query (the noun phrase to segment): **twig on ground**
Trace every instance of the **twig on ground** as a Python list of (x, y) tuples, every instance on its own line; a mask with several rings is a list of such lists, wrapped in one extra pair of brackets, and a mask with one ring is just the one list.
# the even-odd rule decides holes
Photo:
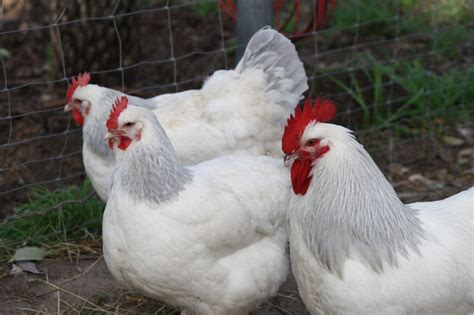
[(60, 309), (60, 302), (61, 304), (60, 296), (60, 292), (59, 290), (55, 291), (57, 292), (57, 314), (59, 315), (61, 314)]
[(294, 297), (295, 296), (286, 295), (279, 293), (277, 293), (276, 296), (282, 297), (288, 299), (294, 300), (296, 301), (300, 301), (299, 299)]
[(76, 294), (65, 289), (54, 284), (41, 279), (38, 279), (42, 282), (56, 289), (57, 290), (63, 291), (63, 292), (71, 295), (93, 306), (98, 310), (105, 312), (109, 312), (92, 302)]
[(46, 312), (45, 311), (37, 310), (29, 308), (19, 308), (17, 309), (21, 311), (34, 312), (36, 314), (46, 314)]
[(284, 309), (277, 305), (270, 302), (267, 303), (277, 310), (282, 314), (287, 314), (291, 315), (292, 313)]
[[(57, 283), (56, 285), (62, 285), (68, 282), (76, 279), (82, 276), (83, 276), (93, 268), (103, 257), (103, 255), (102, 255), (97, 259), (82, 272), (74, 276), (63, 280)], [(57, 290), (51, 290), (46, 292), (35, 296), (37, 298), (51, 293)], [(48, 279), (48, 278), (45, 280), (49, 283), (50, 283)]]
[(72, 304), (69, 303), (65, 300), (61, 300), (62, 303), (67, 304), (65, 305), (69, 307), (62, 312), (65, 314), (69, 314), (69, 311), (72, 309), (79, 314), (81, 314), (81, 311), (80, 311), (73, 305), (80, 300), (76, 299)]

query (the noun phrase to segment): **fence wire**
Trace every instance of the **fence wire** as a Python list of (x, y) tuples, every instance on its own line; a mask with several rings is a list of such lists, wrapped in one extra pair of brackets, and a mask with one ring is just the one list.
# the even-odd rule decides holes
[[(216, 70), (232, 68), (236, 64), (234, 20), (225, 14), (219, 1), (104, 1), (101, 14), (92, 10), (93, 2), (64, 0), (28, 2), (3, 0), (1, 4), (0, 55), (1, 76), (0, 87), (0, 218), (13, 213), (16, 205), (25, 201), (32, 186), (40, 185), (59, 186), (80, 183), (85, 177), (81, 159), (81, 131), (63, 111), (67, 82), (81, 71), (90, 71), (94, 82), (144, 97), (199, 87), (205, 78)], [(473, 22), (473, 9), (468, 0), (401, 1), (348, 0), (337, 2), (332, 16), (321, 29), (313, 29), (292, 38), (305, 65), (310, 85), (309, 96), (324, 95), (335, 99), (339, 109), (336, 121), (356, 130), (362, 138), (374, 137), (378, 140), (365, 143), (372, 153), (380, 153), (389, 161), (397, 160), (395, 154), (408, 142), (415, 138), (419, 141), (435, 136), (434, 121), (447, 120), (450, 115), (460, 122), (472, 120), (474, 73), (472, 60)], [(312, 1), (301, 1), (302, 17), (311, 19)], [(287, 16), (291, 13), (291, 2), (282, 8)], [(51, 209), (36, 209), (39, 214), (59, 208), (60, 203)], [(438, 99), (448, 94), (445, 105)], [(412, 134), (406, 129), (417, 129)], [(82, 66), (83, 59), (89, 63)]]

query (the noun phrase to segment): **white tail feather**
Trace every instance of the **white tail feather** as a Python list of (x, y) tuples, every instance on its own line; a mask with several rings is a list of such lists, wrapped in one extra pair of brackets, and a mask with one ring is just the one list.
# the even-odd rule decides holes
[(269, 84), (266, 91), (272, 98), (274, 102), (286, 108), (292, 110), (297, 102), (302, 98), (302, 94), (308, 89), (307, 79), (303, 65), (292, 42), (283, 35), (272, 29), (265, 27), (257, 32), (250, 40), (243, 56), (235, 69), (236, 72), (242, 73), (249, 69), (262, 69), (268, 76), (267, 81)]

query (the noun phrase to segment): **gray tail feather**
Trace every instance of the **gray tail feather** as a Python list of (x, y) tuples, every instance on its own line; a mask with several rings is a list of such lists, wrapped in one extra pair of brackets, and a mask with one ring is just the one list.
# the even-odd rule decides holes
[(264, 27), (253, 35), (249, 42), (242, 58), (234, 70), (242, 74), (248, 69), (257, 68), (262, 69), (268, 76), (268, 80), (269, 84), (266, 91), (272, 100), (288, 109), (293, 110), (297, 103), (303, 96), (302, 94), (308, 89), (307, 78), (303, 65), (292, 42), (283, 35), (276, 31), (268, 27)]

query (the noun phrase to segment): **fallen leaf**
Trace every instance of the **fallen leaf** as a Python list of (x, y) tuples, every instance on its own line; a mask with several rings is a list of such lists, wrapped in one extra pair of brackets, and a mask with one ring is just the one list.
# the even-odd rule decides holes
[(474, 158), (474, 148), (466, 148), (461, 150), (460, 150), (458, 154), (458, 157), (465, 157)]
[(403, 165), (398, 163), (391, 163), (388, 168), (390, 173), (399, 176), (405, 176), (409, 171), (409, 169)]
[(443, 142), (449, 145), (454, 146), (458, 146), (464, 144), (464, 140), (462, 140), (462, 139), (450, 136), (443, 136)]
[(466, 164), (471, 164), (474, 159), (474, 148), (466, 148), (464, 149), (459, 151), (458, 154), (457, 159), (457, 163), (461, 165)]
[(40, 261), (44, 259), (44, 258), (48, 253), (47, 251), (41, 248), (37, 247), (22, 247), (24, 248), (17, 249), (14, 255), (9, 261), (10, 262), (27, 261)]
[(458, 125), (457, 130), (468, 142), (472, 142), (473, 136), (473, 132), (474, 134), (473, 128), (471, 128), (468, 126), (459, 126)]
[(10, 272), (11, 275), (18, 274), (23, 272), (27, 272), (35, 274), (40, 274), (42, 273), (37, 267), (35, 263), (31, 261), (20, 261), (12, 263), (12, 268)]
[(474, 175), (474, 168), (471, 168), (466, 170), (462, 173), (464, 174), (469, 175)]
[(10, 275), (18, 274), (23, 272), (23, 269), (18, 266), (17, 265), (13, 263), (12, 265), (12, 269), (10, 271)]
[(411, 175), (410, 175), (408, 179), (413, 182), (420, 182), (428, 186), (430, 186), (434, 184), (435, 183), (431, 180), (425, 177), (421, 174), (417, 174), (419, 173)]

